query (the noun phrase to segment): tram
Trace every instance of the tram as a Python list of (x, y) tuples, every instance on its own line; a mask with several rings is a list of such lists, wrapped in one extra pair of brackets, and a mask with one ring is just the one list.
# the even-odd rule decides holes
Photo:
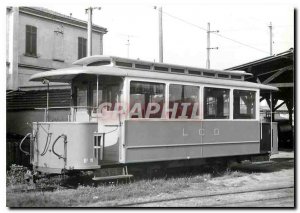
[(107, 166), (123, 166), (135, 164), (183, 161), (190, 161), (194, 159), (208, 159), (222, 157), (234, 157), (238, 158), (258, 156), (269, 156), (277, 151), (277, 135), (276, 124), (272, 122), (267, 125), (260, 119), (260, 94), (264, 92), (270, 93), (279, 90), (274, 87), (257, 83), (246, 82), (245, 78), (251, 74), (242, 71), (216, 70), (153, 62), (116, 57), (95, 55), (83, 58), (75, 62), (74, 67), (43, 72), (31, 76), (30, 80), (50, 83), (68, 83), (71, 88), (69, 112), (68, 121), (52, 121), (47, 118), (52, 108), (46, 108), (45, 122), (34, 122), (32, 126), (30, 155), (32, 165), (37, 171), (49, 173), (61, 173), (65, 171), (90, 170), (98, 170)]

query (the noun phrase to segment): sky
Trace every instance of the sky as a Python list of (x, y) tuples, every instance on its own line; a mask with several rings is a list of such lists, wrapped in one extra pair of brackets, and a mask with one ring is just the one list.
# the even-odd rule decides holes
[(236, 2), (228, 3), (197, 1), (165, 1), (161, 2), (149, 1), (98, 1), (91, 4), (37, 4), (66, 15), (72, 13), (73, 17), (86, 20), (85, 8), (90, 6), (102, 8), (93, 12), (93, 23), (107, 28), (108, 32), (104, 37), (104, 54), (144, 60), (159, 61), (158, 20), (158, 12), (153, 6), (163, 6), (163, 40), (164, 62), (169, 63), (200, 67), (206, 67), (207, 54), (206, 50), (207, 44), (207, 23), (210, 22), (211, 30), (218, 30), (219, 33), (211, 33), (211, 47), (218, 47), (218, 50), (211, 50), (210, 57), (211, 68), (218, 69), (224, 69), (265, 57), (270, 56), (270, 31), (269, 26), (272, 21), (273, 31), (273, 54), (277, 54), (294, 47), (294, 6), (286, 1), (267, 3), (250, 2), (241, 4)]

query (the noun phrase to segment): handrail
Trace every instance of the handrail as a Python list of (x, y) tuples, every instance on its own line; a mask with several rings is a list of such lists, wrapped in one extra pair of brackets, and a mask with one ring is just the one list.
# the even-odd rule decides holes
[[(47, 109), (63, 109), (76, 108), (74, 109), (83, 108), (92, 109), (96, 109), (99, 107), (84, 106), (63, 106), (61, 107), (50, 107)], [(33, 108), (39, 110), (44, 110), (48, 108), (46, 108)]]
[(64, 143), (67, 143), (67, 136), (63, 134), (59, 136), (58, 136), (54, 142), (53, 141), (52, 150), (53, 154), (55, 154), (59, 159), (63, 158), (65, 161), (65, 157), (64, 157), (61, 155), (55, 152), (54, 147), (58, 140), (59, 139), (62, 137), (64, 137)]
[(33, 134), (29, 133), (24, 136), (24, 137), (21, 141), (19, 145), (19, 147), (20, 151), (21, 151), (26, 155), (30, 155), (30, 153), (22, 149), (22, 145), (26, 138), (30, 135), (31, 135)]
[[(76, 113), (77, 112), (81, 109), (85, 109), (93, 111), (98, 109), (98, 107), (84, 106), (62, 106), (60, 107), (49, 107), (48, 109), (46, 108), (33, 108), (36, 110), (43, 110), (45, 111), (44, 120), (46, 123), (47, 119), (47, 112), (52, 110), (59, 109), (67, 109), (71, 111), (69, 115), (68, 116), (68, 121), (72, 120), (75, 121), (76, 119), (76, 115), (74, 112), (73, 116), (73, 119), (71, 119), (73, 109)], [(97, 117), (90, 115), (88, 116), (91, 118), (97, 118)]]

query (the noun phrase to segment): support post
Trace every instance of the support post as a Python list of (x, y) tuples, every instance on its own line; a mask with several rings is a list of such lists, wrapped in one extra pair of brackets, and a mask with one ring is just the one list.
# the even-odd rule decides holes
[(212, 49), (216, 49), (217, 51), (218, 47), (215, 47), (211, 48), (210, 45), (210, 33), (216, 33), (220, 32), (218, 30), (214, 31), (211, 31), (210, 28), (210, 24), (208, 21), (207, 32), (207, 57), (206, 68), (209, 69), (210, 69), (210, 50)]
[(162, 18), (162, 7), (159, 7), (158, 11), (159, 17), (159, 62), (162, 63), (163, 63), (163, 33)]
[(207, 30), (207, 57), (206, 68), (209, 69), (210, 69), (210, 24), (208, 21)]
[(271, 37), (273, 37), (272, 33), (273, 35), (272, 30), (272, 23), (271, 21), (269, 26), (270, 32), (270, 56), (274, 55), (273, 54), (272, 46), (273, 42), (273, 38)]
[(49, 108), (49, 83), (48, 81), (47, 88), (47, 104), (46, 117), (46, 122), (48, 122), (49, 118), (49, 112), (48, 114)]
[(93, 9), (99, 9), (100, 11), (101, 7), (90, 7), (86, 9), (86, 13), (88, 14), (87, 33), (87, 56), (91, 56), (92, 54), (92, 17)]
[(93, 7), (92, 9), (91, 7), (86, 10), (88, 14), (87, 32), (87, 56), (91, 56), (92, 54), (92, 15)]
[(270, 135), (271, 139), (271, 151), (272, 153), (273, 143), (273, 123), (272, 125), (273, 119), (273, 107), (272, 102), (273, 102), (272, 98), (273, 100), (272, 96), (272, 92), (270, 92), (270, 114), (271, 112), (270, 119), (270, 131), (271, 137)]
[(96, 93), (97, 97), (96, 98), (96, 112), (98, 107), (99, 101), (99, 75), (97, 75), (97, 83), (96, 88), (97, 92)]

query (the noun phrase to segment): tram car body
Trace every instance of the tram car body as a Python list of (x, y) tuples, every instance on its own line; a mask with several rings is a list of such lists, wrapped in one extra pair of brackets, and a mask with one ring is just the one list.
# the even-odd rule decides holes
[[(243, 71), (231, 71), (213, 70), (137, 60), (108, 56), (90, 56), (74, 62), (75, 67), (44, 72), (33, 75), (30, 81), (47, 81), (51, 82), (69, 83), (71, 87), (71, 95), (70, 113), (67, 121), (61, 122), (52, 121), (38, 122), (33, 123), (31, 147), (31, 162), (38, 171), (50, 173), (60, 173), (67, 170), (95, 170), (108, 165), (127, 165), (139, 163), (213, 158), (218, 157), (268, 155), (277, 152), (277, 136), (275, 123), (263, 124), (259, 117), (260, 92), (275, 92), (278, 88), (255, 83), (247, 82), (243, 79), (249, 74)], [(47, 108), (46, 113), (51, 113), (51, 108)]]

